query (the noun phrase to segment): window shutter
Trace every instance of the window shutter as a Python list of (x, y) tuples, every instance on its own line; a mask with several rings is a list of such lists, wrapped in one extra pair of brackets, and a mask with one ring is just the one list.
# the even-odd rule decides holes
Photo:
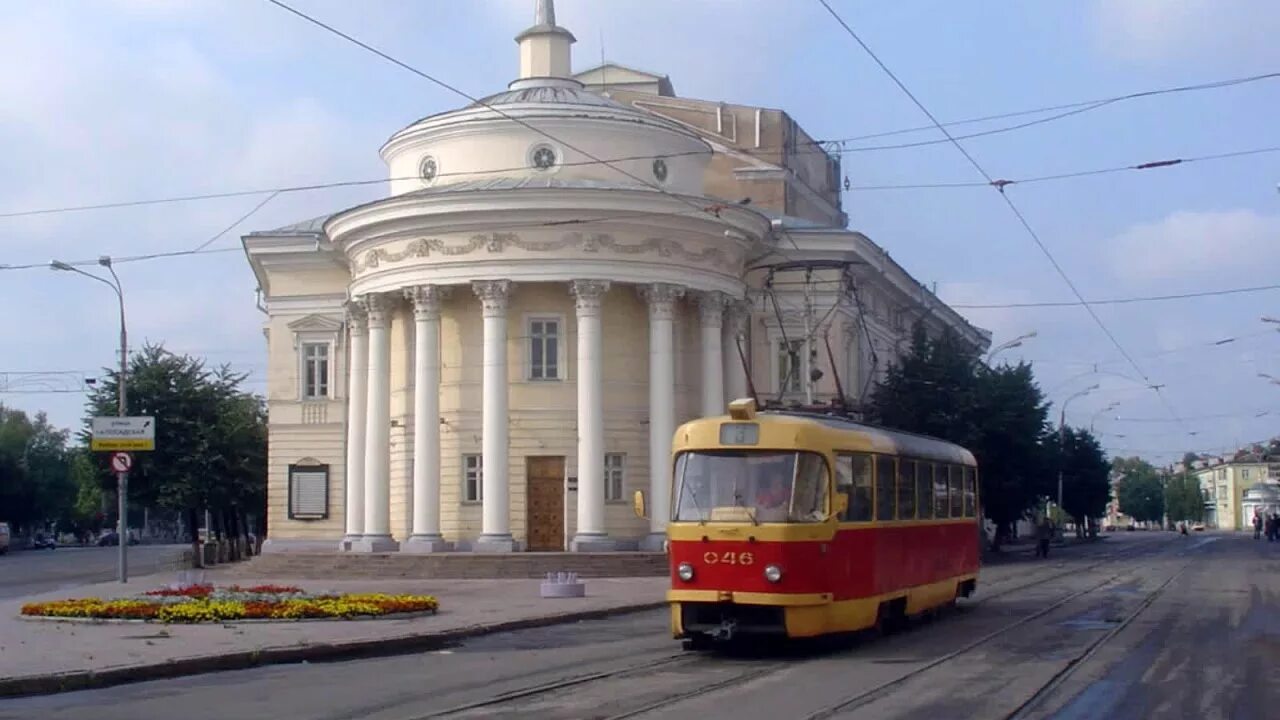
[(304, 520), (328, 518), (328, 470), (326, 466), (321, 468), (292, 469), (290, 477), (289, 514), (290, 518)]

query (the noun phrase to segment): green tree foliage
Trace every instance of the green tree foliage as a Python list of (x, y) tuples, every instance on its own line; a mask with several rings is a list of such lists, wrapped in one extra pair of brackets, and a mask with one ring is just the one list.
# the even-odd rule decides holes
[(1028, 365), (987, 368), (973, 351), (949, 333), (936, 340), (928, 339), (920, 325), (915, 328), (910, 352), (889, 368), (885, 380), (873, 391), (868, 418), (878, 424), (939, 437), (969, 448), (979, 462), (983, 513), (997, 525), (997, 543), (1034, 502), (1037, 479), (1045, 475), (1046, 461), (1043, 444), (1046, 435), (1048, 407)]
[(1120, 511), (1141, 522), (1159, 521), (1163, 516), (1165, 504), (1164, 497), (1163, 478), (1157, 469), (1149, 463), (1137, 457), (1115, 459), (1112, 464), (1113, 471), (1121, 475), (1117, 488), (1117, 499), (1119, 503)]
[(0, 406), (0, 520), (11, 523), (19, 533), (46, 527), (55, 523), (64, 524), (70, 519), (75, 491), (68, 472), (66, 443), (68, 432), (52, 427), (43, 413), (38, 413), (33, 420), (22, 411)]
[(1057, 435), (1053, 436), (1052, 447), (1063, 476), (1063, 510), (1076, 520), (1078, 534), (1083, 532), (1083, 525), (1091, 518), (1096, 518), (1105, 514), (1107, 504), (1111, 498), (1109, 475), (1111, 466), (1097, 439), (1086, 429), (1067, 426), (1062, 432), (1060, 449)]
[(1166, 509), (1169, 520), (1173, 522), (1185, 521), (1190, 522), (1198, 522), (1204, 519), (1204, 497), (1198, 479), (1193, 475), (1184, 472), (1176, 474), (1168, 478), (1165, 491)]
[[(240, 389), (244, 377), (224, 366), (210, 371), (200, 359), (167, 352), (162, 346), (148, 345), (129, 359), (128, 415), (156, 417), (156, 450), (137, 454), (129, 485), (130, 502), (185, 513), (191, 518), (206, 509), (213, 512), (220, 528), (235, 535), (247, 532), (244, 522), (246, 513), (262, 517), (265, 504), (266, 448), (266, 413), (262, 399)], [(88, 415), (117, 415), (117, 373), (110, 373), (87, 400)], [(104, 485), (115, 485), (103, 458), (98, 459), (100, 476)]]

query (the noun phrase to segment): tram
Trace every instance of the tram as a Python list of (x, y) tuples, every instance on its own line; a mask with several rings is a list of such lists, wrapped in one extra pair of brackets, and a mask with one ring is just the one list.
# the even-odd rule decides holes
[[(672, 634), (691, 650), (740, 636), (763, 635), (804, 638), (856, 631), (890, 623), (953, 604), (957, 598), (974, 593), (979, 573), (978, 483), (976, 462), (969, 450), (939, 439), (876, 427), (814, 412), (758, 410), (752, 398), (732, 401), (728, 416), (701, 418), (682, 425), (674, 437), (671, 509), (667, 534), (672, 583), (668, 593)], [(636, 493), (637, 512), (644, 513), (644, 495)]]

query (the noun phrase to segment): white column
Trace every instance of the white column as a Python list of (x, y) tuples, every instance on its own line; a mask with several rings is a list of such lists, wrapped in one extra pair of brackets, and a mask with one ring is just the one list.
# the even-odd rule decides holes
[(482, 301), (483, 311), (482, 462), (482, 533), (476, 544), (475, 550), (491, 552), (510, 552), (516, 548), (510, 531), (509, 466), (507, 331), (506, 315), (511, 283), (506, 280), (474, 281), (473, 290)]
[(724, 401), (723, 382), (722, 347), (723, 340), (721, 336), (726, 295), (718, 292), (707, 292), (701, 294), (698, 299), (701, 323), (702, 391), (702, 416), (724, 415), (727, 411)]
[(603, 382), (603, 357), (601, 312), (602, 300), (609, 288), (608, 281), (574, 280), (570, 289), (576, 300), (577, 340), (577, 424), (578, 446), (577, 463), (578, 481), (577, 504), (577, 531), (569, 546), (572, 551), (607, 551), (616, 549), (616, 545), (608, 537), (605, 526), (605, 508)]
[(365, 491), (365, 516), (363, 537), (353, 548), (366, 552), (384, 552), (398, 550), (399, 544), (391, 537), (389, 524), (390, 496), (389, 459), (390, 445), (390, 321), (391, 301), (385, 295), (368, 294), (360, 298), (367, 316), (369, 352), (367, 390), (368, 388), (365, 439), (364, 475)]
[(671, 454), (675, 423), (675, 361), (673, 339), (675, 302), (683, 293), (683, 287), (659, 283), (640, 289), (649, 306), (649, 457), (650, 475), (648, 504), (650, 532), (641, 545), (644, 550), (663, 551), (665, 544), (665, 532), (670, 513), (672, 465)]
[(424, 285), (405, 289), (405, 297), (413, 303), (415, 323), (413, 509), (412, 533), (403, 549), (412, 552), (435, 552), (451, 549), (440, 533), (440, 475), (441, 459), (440, 436), (440, 306), (449, 289), (436, 285)]
[(742, 299), (729, 304), (726, 313), (722, 333), (723, 359), (722, 357), (726, 403), (748, 396), (747, 376), (742, 357), (749, 354), (746, 339), (747, 322), (750, 316), (750, 304)]
[(349, 339), (349, 351), (347, 392), (346, 485), (345, 505), (346, 515), (346, 532), (341, 548), (349, 551), (364, 533), (364, 461), (366, 418), (366, 393), (368, 356), (366, 318), (358, 303), (349, 303), (346, 308)]

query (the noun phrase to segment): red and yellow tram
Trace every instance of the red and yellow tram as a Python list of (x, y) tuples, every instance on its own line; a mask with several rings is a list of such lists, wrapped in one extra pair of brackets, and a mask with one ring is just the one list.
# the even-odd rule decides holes
[(729, 415), (694, 420), (677, 429), (673, 449), (674, 467), (668, 540), (672, 587), (669, 591), (672, 633), (692, 648), (743, 634), (768, 634), (797, 638), (855, 631), (950, 604), (975, 590), (979, 571), (977, 468), (971, 452), (943, 440), (880, 428), (820, 414), (783, 411), (758, 412), (752, 399), (731, 402)]

